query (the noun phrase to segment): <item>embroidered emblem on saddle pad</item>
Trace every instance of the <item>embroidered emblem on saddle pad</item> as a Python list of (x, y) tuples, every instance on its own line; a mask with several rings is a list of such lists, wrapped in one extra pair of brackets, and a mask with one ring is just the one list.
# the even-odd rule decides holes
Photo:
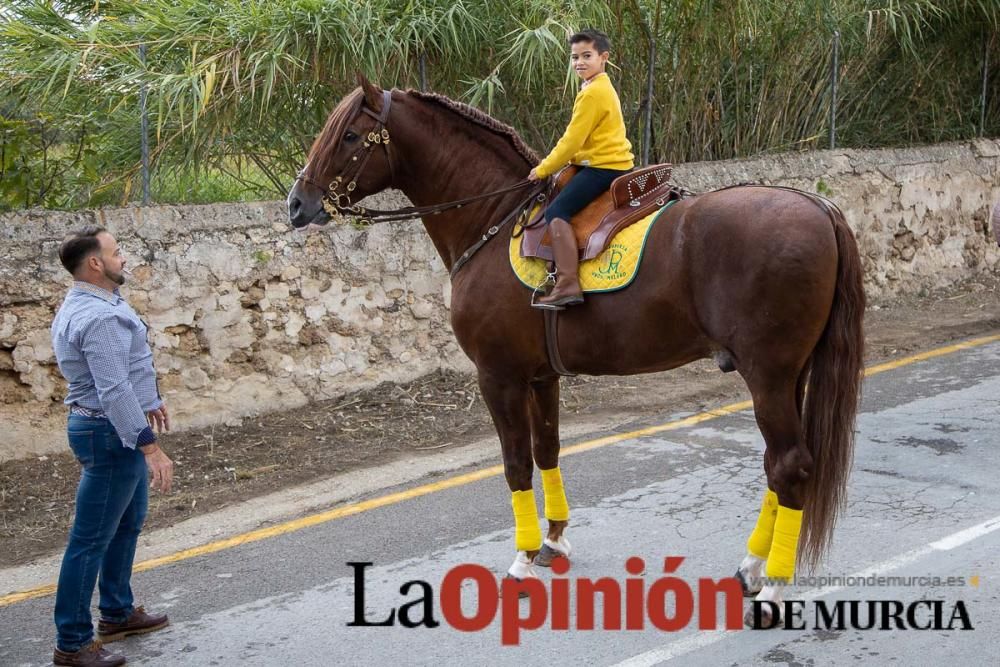
[[(633, 280), (638, 269), (650, 229), (659, 216), (672, 205), (674, 201), (623, 229), (611, 239), (603, 253), (594, 258), (580, 263), (579, 272), (581, 289), (587, 293), (616, 291), (627, 287)], [(520, 225), (517, 225), (509, 244), (509, 258), (512, 269), (522, 284), (532, 290), (545, 283), (547, 274), (545, 259), (520, 257), (520, 245), (523, 237), (520, 233)]]

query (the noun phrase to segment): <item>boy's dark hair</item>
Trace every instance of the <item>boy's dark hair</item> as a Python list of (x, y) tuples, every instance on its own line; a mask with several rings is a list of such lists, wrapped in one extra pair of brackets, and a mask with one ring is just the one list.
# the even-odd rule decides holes
[(80, 266), (84, 259), (93, 254), (100, 252), (100, 243), (96, 235), (106, 231), (103, 227), (91, 225), (73, 233), (64, 240), (59, 249), (59, 258), (64, 267), (70, 274), (74, 274)]
[(568, 40), (570, 45), (582, 42), (592, 42), (595, 46), (599, 54), (601, 53), (610, 52), (611, 48), (610, 40), (606, 34), (600, 31), (593, 29), (584, 29), (570, 36)]

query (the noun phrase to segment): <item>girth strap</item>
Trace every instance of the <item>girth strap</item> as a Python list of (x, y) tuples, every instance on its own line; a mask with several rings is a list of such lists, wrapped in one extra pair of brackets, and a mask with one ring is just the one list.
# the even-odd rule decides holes
[(550, 365), (561, 376), (574, 377), (577, 375), (567, 370), (563, 363), (559, 352), (558, 343), (558, 310), (544, 310), (544, 316), (546, 347)]

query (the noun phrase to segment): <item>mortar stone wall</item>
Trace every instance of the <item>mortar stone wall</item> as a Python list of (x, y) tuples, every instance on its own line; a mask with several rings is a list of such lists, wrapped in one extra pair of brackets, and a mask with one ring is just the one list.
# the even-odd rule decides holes
[[(0, 460), (64, 449), (65, 385), (55, 364), (49, 336), (50, 322), (71, 281), (56, 258), (58, 245), (69, 231), (90, 223), (105, 226), (119, 239), (134, 275), (122, 293), (149, 325), (162, 392), (180, 429), (223, 423), (338, 396), (386, 381), (406, 381), (440, 368), (471, 370), (449, 327), (450, 284), (444, 267), (419, 222), (380, 224), (365, 230), (338, 224), (316, 234), (291, 233), (283, 202), (254, 203), (109, 209), (75, 212), (29, 210), (0, 215), (0, 419), (5, 437), (0, 440)], [(676, 165), (674, 180), (692, 190), (703, 191), (739, 182), (781, 184), (827, 195), (840, 206), (859, 239), (870, 300), (943, 287), (984, 272), (1000, 273), (1000, 251), (987, 226), (991, 204), (1000, 199), (1000, 140), (979, 140), (908, 149), (790, 153), (741, 160)], [(387, 193), (371, 198), (380, 208), (406, 205), (400, 193)]]

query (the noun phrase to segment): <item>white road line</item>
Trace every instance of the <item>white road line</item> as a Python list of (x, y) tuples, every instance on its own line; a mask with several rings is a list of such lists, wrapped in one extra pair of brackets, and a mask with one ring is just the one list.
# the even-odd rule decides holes
[[(930, 543), (889, 559), (883, 561), (848, 576), (855, 578), (863, 578), (894, 570), (911, 563), (935, 551), (949, 551), (995, 531), (1000, 530), (1000, 516), (996, 516), (972, 527), (967, 528)], [(651, 650), (616, 664), (612, 667), (650, 667), (729, 638), (740, 635), (738, 631), (707, 631), (688, 636), (660, 648)], [(823, 587), (806, 592), (794, 599), (812, 600), (847, 588), (839, 585)]]
[(662, 648), (653, 650), (639, 655), (619, 663), (613, 667), (649, 667), (675, 658), (725, 639), (729, 635), (735, 635), (737, 632), (716, 630), (702, 632), (689, 636), (674, 642)]
[(932, 543), (930, 546), (937, 550), (950, 550), (996, 530), (1000, 529), (1000, 517), (996, 517), (971, 527)]

